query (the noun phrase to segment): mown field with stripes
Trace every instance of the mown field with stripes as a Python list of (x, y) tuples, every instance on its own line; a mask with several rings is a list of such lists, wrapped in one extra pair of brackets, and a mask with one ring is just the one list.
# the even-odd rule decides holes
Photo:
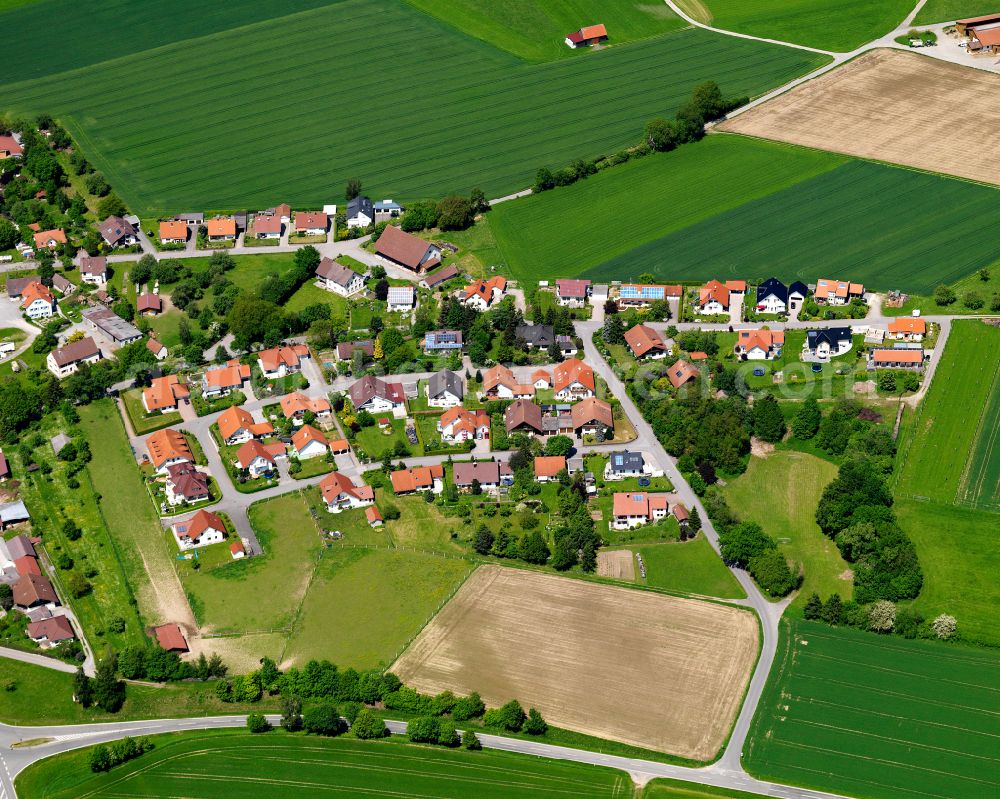
[(268, 799), (291, 796), (306, 799), (335, 796), (398, 797), (433, 797), (437, 799), (533, 799), (538, 796), (589, 799), (631, 799), (634, 795), (631, 780), (624, 773), (601, 768), (493, 751), (470, 752), (409, 745), (399, 739), (371, 742), (346, 739), (328, 739), (276, 732), (256, 736), (237, 730), (156, 736), (154, 750), (105, 774), (92, 775), (87, 765), (87, 749), (45, 760), (23, 773), (17, 780), (18, 795), (35, 799), (108, 799), (128, 796), (149, 799)]
[(785, 622), (778, 656), (756, 716), (743, 763), (756, 776), (868, 799), (978, 799), (993, 795), (1000, 780), (1000, 751), (997, 744), (1000, 711), (1000, 659), (996, 652), (954, 645), (884, 637), (849, 629), (833, 628), (817, 622)]
[[(348, 0), (336, 4), (137, 53), (72, 71), (5, 87), (3, 110), (18, 113), (50, 112), (62, 120), (134, 212), (147, 215), (188, 208), (248, 208), (284, 200), (303, 206), (339, 200), (347, 177), (360, 176), (371, 193), (406, 201), (481, 188), (493, 197), (528, 186), (539, 166), (560, 167), (579, 157), (596, 156), (636, 142), (649, 117), (672, 114), (700, 81), (715, 79), (727, 95), (759, 94), (826, 61), (823, 56), (774, 45), (722, 37), (690, 28), (572, 59), (532, 65), (467, 35), (397, 0)], [(165, 16), (174, 16), (167, 0), (154, 0)]]
[(764, 279), (772, 275), (815, 283), (819, 270), (861, 282), (870, 288), (928, 294), (940, 283), (952, 283), (1000, 259), (1000, 241), (983, 240), (980, 225), (1000, 225), (1000, 191), (945, 177), (756, 140), (714, 135), (702, 142), (605, 171), (571, 186), (497, 206), (489, 220), (513, 276), (533, 280), (572, 275), (601, 281), (634, 279), (645, 271), (666, 282), (701, 281), (713, 278)]

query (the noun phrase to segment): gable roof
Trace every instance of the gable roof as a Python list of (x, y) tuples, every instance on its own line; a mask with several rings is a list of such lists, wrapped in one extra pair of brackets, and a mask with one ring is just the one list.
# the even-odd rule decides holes
[(50, 351), (53, 359), (58, 367), (62, 368), (95, 356), (101, 356), (100, 351), (93, 337), (87, 337)]
[(490, 416), (483, 410), (471, 411), (461, 406), (456, 406), (443, 413), (439, 421), (442, 431), (450, 427), (453, 434), (465, 430), (471, 434), (475, 433), (478, 428), (482, 427), (489, 428), (490, 424)]
[(302, 359), (309, 356), (308, 347), (304, 344), (297, 344), (289, 346), (284, 345), (260, 351), (257, 355), (265, 372), (271, 372), (276, 371), (283, 365), (289, 368), (299, 367)]
[(269, 215), (258, 215), (254, 220), (254, 230), (255, 234), (280, 234), (282, 230), (282, 223), (281, 218), (278, 214)]
[(677, 389), (690, 380), (695, 379), (700, 373), (697, 368), (683, 360), (678, 360), (668, 371), (668, 378), (675, 389)]
[(229, 217), (223, 218), (215, 218), (207, 220), (205, 224), (208, 236), (215, 236), (236, 237), (236, 219)]
[(350, 286), (351, 282), (362, 277), (351, 269), (325, 256), (320, 262), (315, 271), (315, 274), (324, 279), (337, 284), (346, 289)]
[(502, 294), (506, 289), (506, 279), (502, 276), (497, 275), (487, 280), (478, 280), (466, 286), (464, 290), (464, 301), (468, 301), (477, 295), (482, 301), (488, 305), (493, 301), (494, 290), (499, 290)]
[(596, 386), (592, 368), (581, 360), (574, 358), (570, 358), (556, 365), (553, 371), (553, 387), (556, 393), (578, 382), (593, 392)]
[(401, 383), (387, 383), (376, 377), (367, 374), (349, 387), (348, 393), (355, 408), (358, 408), (375, 397), (379, 397), (396, 405), (404, 402), (405, 394)]
[(178, 538), (194, 540), (200, 537), (206, 530), (213, 529), (225, 534), (226, 526), (219, 516), (205, 509), (198, 511), (189, 519), (175, 523), (174, 528)]
[(442, 283), (455, 277), (459, 274), (457, 266), (453, 263), (445, 266), (436, 272), (427, 275), (423, 280), (424, 284), (429, 288), (434, 288)]
[(522, 323), (516, 326), (515, 334), (518, 339), (523, 339), (526, 344), (536, 347), (548, 347), (554, 342), (554, 330), (552, 325)]
[(236, 459), (242, 468), (248, 468), (257, 458), (262, 458), (272, 465), (275, 465), (275, 458), (271, 451), (259, 441), (255, 439), (251, 439), (245, 443), (237, 450)]
[(188, 652), (188, 646), (181, 629), (177, 623), (160, 625), (152, 630), (161, 648), (168, 651), (175, 651)]
[(890, 321), (887, 327), (889, 333), (896, 333), (925, 334), (927, 327), (925, 319), (918, 317), (898, 317)]
[(470, 486), (473, 480), (477, 480), (482, 485), (494, 485), (499, 484), (501, 475), (510, 474), (510, 469), (507, 463), (502, 463), (495, 461), (478, 461), (472, 462), (454, 463), (453, 468), (453, 478), (456, 486)]
[(788, 288), (780, 281), (776, 277), (772, 277), (757, 286), (757, 300), (759, 304), (769, 296), (773, 295), (783, 302), (787, 303), (788, 297)]
[(50, 241), (54, 241), (58, 243), (67, 243), (67, 239), (65, 233), (62, 229), (54, 229), (40, 232), (33, 234), (34, 241), (37, 248), (46, 247)]
[(27, 627), (27, 635), (34, 640), (44, 639), (54, 643), (75, 638), (75, 634), (67, 616), (59, 615), (38, 621), (29, 623)]
[(297, 212), (295, 215), (295, 227), (297, 230), (310, 229), (326, 229), (328, 225), (328, 217), (326, 213), (320, 212)]
[(808, 286), (804, 283), (800, 281), (795, 281), (789, 285), (788, 290), (789, 298), (794, 294), (798, 294), (804, 298), (809, 294)]
[(103, 238), (109, 245), (113, 245), (128, 236), (134, 235), (135, 231), (131, 224), (121, 217), (115, 216), (110, 216), (99, 225), (99, 230)]
[(367, 357), (372, 357), (374, 353), (374, 345), (371, 339), (362, 340), (347, 342), (341, 342), (337, 344), (337, 357), (341, 360), (350, 360), (356, 350), (361, 350)]
[(413, 286), (389, 286), (387, 294), (387, 305), (413, 305), (415, 301), (415, 290)]
[(179, 495), (190, 501), (197, 498), (208, 496), (210, 492), (209, 479), (207, 475), (197, 470), (192, 462), (184, 462), (173, 464), (167, 467), (168, 480), (175, 495)]
[(565, 456), (537, 456), (534, 460), (534, 473), (536, 477), (554, 477), (561, 471), (567, 468), (567, 464)]
[(24, 534), (20, 534), (6, 541), (9, 554), (12, 559), (16, 559), (22, 557), (37, 557), (37, 553), (28, 536)]
[(151, 293), (143, 293), (137, 299), (137, 312), (150, 311), (158, 312), (162, 310), (162, 300), (158, 295)]
[(188, 397), (190, 393), (188, 387), (179, 381), (178, 375), (171, 375), (155, 378), (151, 381), (151, 385), (143, 390), (146, 407), (151, 411), (175, 406), (178, 400)]
[(571, 409), (572, 424), (575, 430), (595, 422), (609, 428), (614, 428), (612, 407), (607, 402), (591, 396), (575, 404)]
[(147, 340), (146, 345), (147, 349), (157, 356), (162, 352), (166, 350), (165, 344), (155, 339), (151, 338)]
[(608, 463), (612, 473), (628, 473), (636, 471), (642, 471), (644, 467), (644, 457), (642, 453), (627, 451), (612, 453), (609, 457)]
[(444, 479), (444, 468), (442, 464), (434, 464), (429, 466), (418, 467), (390, 472), (390, 480), (395, 494), (432, 488), (434, 479)]
[(26, 607), (39, 602), (46, 603), (58, 603), (58, 598), (50, 581), (44, 576), (29, 573), (21, 577), (13, 586), (13, 595), (15, 604)]
[(717, 280), (713, 279), (700, 289), (699, 294), (699, 305), (703, 306), (711, 301), (717, 302), (728, 310), (730, 303), (730, 291), (728, 287)]
[(256, 423), (249, 412), (238, 406), (230, 406), (218, 417), (217, 422), (222, 439), (226, 441), (242, 429), (249, 431), (253, 436), (260, 436), (273, 434), (274, 430), (273, 426), (270, 422)]
[(765, 351), (769, 350), (772, 346), (784, 344), (785, 338), (784, 331), (778, 330), (754, 329), (752, 330), (740, 330), (738, 333), (738, 340), (737, 345), (745, 350), (743, 351), (749, 352), (755, 348), (759, 348)]
[(502, 364), (498, 364), (486, 370), (483, 375), (483, 391), (488, 393), (500, 385), (509, 389), (515, 394), (527, 394), (534, 395), (535, 391), (533, 385), (519, 383), (510, 369)]
[(666, 352), (666, 346), (664, 340), (656, 330), (640, 323), (624, 333), (626, 342), (636, 357), (641, 357), (653, 350)]
[(387, 225), (376, 244), (376, 251), (381, 255), (415, 270), (419, 268), (432, 245), (394, 225)]
[(735, 292), (742, 293), (746, 291), (747, 285), (746, 280), (727, 280), (725, 283), (726, 288), (731, 292)]
[(294, 392), (281, 397), (280, 404), (286, 419), (300, 413), (311, 412), (316, 414), (330, 412), (332, 408), (330, 402), (324, 397), (310, 398), (300, 392)]
[(543, 431), (541, 407), (529, 399), (518, 399), (509, 406), (504, 413), (505, 425), (507, 433), (522, 425), (527, 425), (539, 433)]
[(54, 298), (50, 290), (45, 285), (37, 281), (29, 283), (23, 290), (21, 296), (21, 307), (28, 308), (35, 302), (40, 300), (45, 302), (50, 305), (54, 303)]
[(589, 290), (591, 285), (591, 281), (584, 279), (557, 279), (556, 283), (557, 291), (557, 295), (562, 298), (575, 299), (586, 299)]
[(834, 348), (838, 348), (841, 341), (846, 341), (850, 342), (852, 339), (852, 333), (850, 327), (843, 327), (839, 328), (826, 328), (818, 330), (811, 330), (807, 332), (807, 342), (809, 349), (814, 350), (821, 344), (825, 343)]
[(170, 239), (186, 239), (188, 231), (188, 227), (186, 223), (180, 220), (166, 220), (159, 223), (159, 237), (161, 240)]
[(873, 350), (873, 361), (876, 365), (882, 363), (891, 363), (922, 364), (924, 357), (923, 349), (892, 348), (894, 349), (877, 349)]
[(316, 428), (309, 424), (305, 424), (292, 436), (291, 443), (296, 452), (301, 452), (311, 443), (318, 443), (328, 450), (329, 446), (326, 437)]
[(368, 196), (359, 195), (348, 202), (346, 215), (348, 219), (354, 218), (362, 213), (370, 219), (374, 219), (374, 208), (372, 202)]
[(361, 501), (374, 501), (374, 491), (369, 485), (356, 486), (348, 476), (338, 472), (333, 472), (323, 478), (319, 485), (324, 502), (328, 504), (335, 500), (342, 494), (347, 494)]
[(250, 379), (251, 369), (249, 365), (240, 363), (237, 359), (232, 359), (224, 366), (204, 371), (204, 378), (207, 386), (214, 388), (231, 388), (240, 387), (244, 381)]
[(454, 395), (460, 400), (464, 398), (464, 387), (461, 377), (448, 369), (443, 369), (431, 376), (428, 382), (429, 395), (431, 398), (440, 396), (447, 391)]
[(173, 459), (194, 460), (191, 450), (184, 435), (176, 430), (167, 428), (158, 431), (149, 436), (146, 441), (146, 445), (150, 460), (154, 467), (159, 469), (165, 461)]

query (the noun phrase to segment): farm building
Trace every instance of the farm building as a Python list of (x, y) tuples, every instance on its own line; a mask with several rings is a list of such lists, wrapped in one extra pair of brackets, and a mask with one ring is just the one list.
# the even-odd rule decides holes
[(171, 623), (159, 626), (153, 629), (153, 633), (162, 649), (173, 652), (184, 653), (188, 652), (188, 645), (181, 629), (179, 625)]
[(592, 46), (602, 43), (608, 40), (608, 36), (606, 28), (604, 24), (594, 24), (580, 29), (567, 35), (564, 42), (573, 49)]
[(87, 337), (51, 351), (47, 357), (46, 363), (48, 370), (58, 378), (62, 379), (76, 372), (82, 364), (93, 364), (102, 358), (100, 350), (92, 337)]
[(96, 307), (86, 310), (81, 314), (90, 327), (108, 337), (114, 345), (121, 346), (142, 339), (142, 332), (131, 323), (123, 319), (106, 307)]
[(459, 275), (458, 268), (453, 264), (449, 264), (438, 271), (424, 277), (420, 282), (421, 287), (433, 290)]
[(441, 263), (441, 249), (435, 245), (403, 231), (396, 226), (388, 225), (379, 238), (376, 244), (376, 252), (381, 256), (399, 265), (411, 270), (421, 272), (431, 270)]
[(144, 293), (137, 298), (137, 312), (141, 315), (158, 315), (162, 310), (162, 301), (157, 294), (148, 293)]
[(956, 21), (955, 25), (957, 34), (968, 38), (971, 50), (982, 52), (996, 53), (1000, 52), (1000, 12)]

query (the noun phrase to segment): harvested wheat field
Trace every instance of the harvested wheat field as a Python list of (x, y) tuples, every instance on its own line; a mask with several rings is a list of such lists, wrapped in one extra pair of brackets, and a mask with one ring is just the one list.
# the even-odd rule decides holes
[(597, 575), (622, 580), (635, 581), (635, 556), (631, 550), (620, 550), (606, 551), (602, 550), (597, 555)]
[(1000, 94), (1000, 75), (905, 52), (885, 49), (870, 53), (720, 125), (718, 129), (868, 158), (887, 161), (1000, 185), (1000, 104), (994, 101)]
[(478, 690), (489, 707), (514, 699), (540, 710), (552, 725), (700, 761), (711, 760), (723, 746), (738, 710), (758, 652), (758, 624), (751, 613), (738, 608), (495, 566), (481, 566), (393, 666), (392, 671), (416, 690), (432, 694), (448, 689), (464, 695)]

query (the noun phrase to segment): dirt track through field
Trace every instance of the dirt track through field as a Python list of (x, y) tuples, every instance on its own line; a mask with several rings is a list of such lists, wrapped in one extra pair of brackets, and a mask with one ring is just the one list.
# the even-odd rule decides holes
[(635, 556), (631, 550), (623, 550), (603, 551), (598, 552), (597, 575), (623, 580), (634, 581), (635, 577)]
[[(1000, 185), (1000, 75), (957, 65), (911, 53), (885, 49), (873, 51), (819, 78), (812, 80), (719, 126), (721, 131), (744, 134), (900, 164)], [(949, 41), (940, 46), (955, 46)]]
[(464, 695), (478, 690), (489, 707), (517, 698), (525, 707), (537, 707), (551, 724), (608, 739), (699, 760), (710, 760), (725, 743), (758, 652), (758, 625), (751, 613), (738, 608), (495, 566), (481, 567), (392, 667), (392, 671), (416, 690), (432, 694), (448, 689)]

